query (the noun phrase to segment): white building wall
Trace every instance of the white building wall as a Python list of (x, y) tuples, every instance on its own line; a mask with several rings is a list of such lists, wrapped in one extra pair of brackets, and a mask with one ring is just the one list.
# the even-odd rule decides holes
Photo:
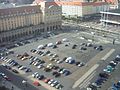
[(62, 5), (62, 11), (63, 15), (67, 16), (71, 15), (69, 16), (77, 16), (75, 15), (79, 16), (82, 16), (82, 7), (80, 6), (76, 6), (66, 5)]

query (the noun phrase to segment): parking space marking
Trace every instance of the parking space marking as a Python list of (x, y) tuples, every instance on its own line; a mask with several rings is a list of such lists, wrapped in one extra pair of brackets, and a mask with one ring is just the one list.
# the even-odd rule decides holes
[(59, 90), (55, 88), (50, 86), (50, 85), (47, 84), (42, 81), (38, 80), (34, 78), (30, 75), (31, 76), (26, 77), (33, 81), (36, 81), (37, 80), (42, 86), (48, 90)]
[(95, 71), (89, 75), (89, 78), (88, 76), (86, 80), (85, 78), (85, 82), (84, 80), (82, 84), (81, 83), (79, 87), (81, 88), (79, 89), (85, 88), (90, 84), (90, 80), (95, 76), (95, 72), (97, 71)]
[(80, 78), (75, 82), (72, 88), (75, 88), (82, 83), (83, 83), (83, 82), (92, 72), (93, 74), (93, 70), (94, 72), (99, 66), (99, 64), (96, 64), (91, 68)]
[(112, 49), (102, 58), (100, 59), (102, 60), (106, 60), (115, 50), (116, 49)]

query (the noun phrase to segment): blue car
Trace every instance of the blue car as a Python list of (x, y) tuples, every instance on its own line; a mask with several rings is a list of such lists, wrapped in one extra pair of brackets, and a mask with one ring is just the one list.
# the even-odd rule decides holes
[(106, 78), (99, 78), (94, 82), (98, 85), (100, 85), (105, 82), (103, 81), (106, 81)]
[(63, 73), (65, 74), (63, 75), (68, 76), (70, 73), (70, 71), (67, 71)]
[(113, 87), (117, 87), (115, 88), (120, 89), (120, 81), (119, 81), (115, 84), (114, 82)]

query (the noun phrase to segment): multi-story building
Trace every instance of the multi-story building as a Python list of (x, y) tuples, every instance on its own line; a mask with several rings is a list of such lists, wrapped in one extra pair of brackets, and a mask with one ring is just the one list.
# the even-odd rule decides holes
[(42, 19), (43, 17), (42, 12), (40, 8), (40, 6), (20, 6), (22, 7), (17, 7), (4, 9), (0, 9), (0, 42), (4, 42), (19, 38), (24, 36), (36, 33), (38, 33), (44, 30), (43, 19)]
[(42, 34), (40, 33), (43, 32), (53, 30), (60, 29), (61, 27), (61, 12), (62, 12), (58, 5), (54, 6), (55, 5), (49, 5), (45, 3), (40, 4), (42, 5), (26, 5), (9, 8), (0, 9), (0, 42), (7, 42), (11, 40), (17, 39), (25, 36), (29, 36), (38, 34)]
[[(100, 13), (100, 11), (104, 11), (108, 10), (109, 6), (106, 2), (103, 1), (105, 0), (45, 0), (50, 3), (56, 2), (57, 4), (62, 6), (62, 15), (66, 16), (67, 17), (79, 17), (77, 18), (82, 17), (89, 16), (93, 14)], [(43, 0), (35, 0), (34, 3), (39, 3), (45, 1)]]
[(44, 28), (48, 31), (52, 30), (56, 29), (56, 30), (60, 28), (61, 28), (62, 23), (61, 19), (62, 20), (61, 16), (62, 18), (62, 10), (61, 6), (57, 6), (59, 5), (55, 3), (56, 2), (51, 3), (44, 1), (46, 2), (42, 2), (38, 4), (41, 6), (43, 15), (43, 22), (44, 22), (46, 27)]
[(117, 10), (113, 10), (108, 12), (101, 12), (101, 17), (100, 22), (101, 20), (102, 25), (107, 26), (108, 24), (111, 25), (116, 26), (120, 26), (120, 9), (115, 9)]
[(110, 8), (112, 9), (116, 9), (120, 6), (119, 5), (120, 0), (106, 0), (104, 1), (110, 4)]

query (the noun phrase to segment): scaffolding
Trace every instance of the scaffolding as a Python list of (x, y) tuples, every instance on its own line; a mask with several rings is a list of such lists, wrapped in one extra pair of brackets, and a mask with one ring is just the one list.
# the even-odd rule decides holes
[(100, 21), (103, 27), (107, 27), (109, 25), (107, 24), (111, 24), (115, 25), (120, 26), (120, 13), (112, 12), (104, 11), (99, 12), (101, 13), (101, 17)]

